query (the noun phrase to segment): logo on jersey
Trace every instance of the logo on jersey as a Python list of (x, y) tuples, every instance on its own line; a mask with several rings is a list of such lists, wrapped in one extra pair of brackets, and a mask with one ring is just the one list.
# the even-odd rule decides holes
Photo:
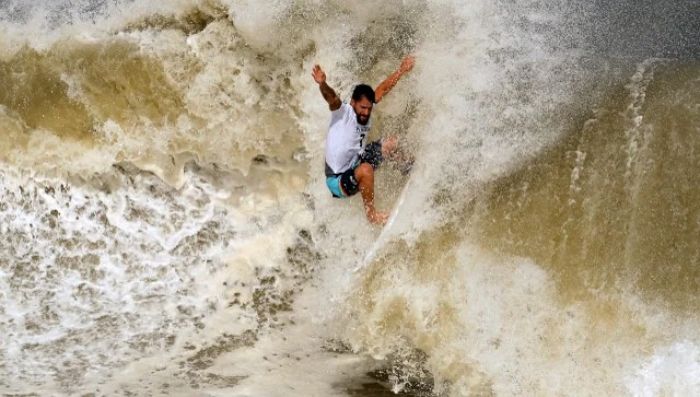
[(360, 147), (362, 148), (364, 145), (364, 139), (368, 132), (370, 128), (369, 126), (365, 126), (357, 125), (356, 128), (356, 133), (359, 135), (360, 139)]

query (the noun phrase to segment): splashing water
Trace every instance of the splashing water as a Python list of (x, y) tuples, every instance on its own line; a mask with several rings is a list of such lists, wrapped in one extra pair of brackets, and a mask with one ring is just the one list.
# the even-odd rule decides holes
[[(0, 4), (0, 235), (0, 393), (11, 395), (325, 396), (612, 395), (651, 396), (699, 394), (700, 192), (699, 30), (691, 1), (604, 5), (585, 2), (423, 1), (356, 2), (181, 0), (165, 3), (84, 0), (42, 2), (10, 1)], [(418, 63), (375, 110), (373, 137), (397, 133), (415, 158), (408, 191), (385, 241), (362, 271), (353, 273), (381, 232), (366, 224), (358, 199), (331, 200), (323, 181), (323, 146), (329, 114), (308, 70), (316, 62), (324, 66), (331, 84), (345, 99), (358, 81), (377, 84), (410, 52)], [(391, 209), (407, 178), (388, 166), (377, 173), (377, 206)]]

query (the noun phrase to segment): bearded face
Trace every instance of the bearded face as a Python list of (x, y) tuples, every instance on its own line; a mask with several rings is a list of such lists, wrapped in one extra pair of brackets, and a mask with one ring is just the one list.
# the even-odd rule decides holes
[(351, 105), (354, 110), (356, 114), (358, 124), (362, 125), (366, 125), (369, 121), (373, 107), (373, 103), (365, 97), (362, 97), (358, 100), (352, 100)]

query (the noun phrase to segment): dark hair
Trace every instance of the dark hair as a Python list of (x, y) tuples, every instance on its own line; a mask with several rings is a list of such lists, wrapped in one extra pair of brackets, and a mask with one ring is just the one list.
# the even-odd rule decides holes
[(353, 100), (357, 101), (364, 97), (374, 104), (375, 102), (375, 93), (372, 87), (368, 85), (364, 84), (358, 84), (354, 89), (352, 95)]

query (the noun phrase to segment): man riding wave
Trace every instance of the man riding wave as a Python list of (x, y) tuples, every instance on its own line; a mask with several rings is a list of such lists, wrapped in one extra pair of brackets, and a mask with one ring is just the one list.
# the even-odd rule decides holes
[(384, 224), (388, 217), (387, 213), (377, 211), (374, 205), (374, 172), (385, 159), (395, 155), (398, 141), (396, 135), (366, 144), (371, 124), (370, 119), (374, 104), (379, 102), (396, 84), (401, 77), (412, 69), (416, 60), (411, 56), (404, 58), (399, 68), (373, 90), (370, 86), (363, 84), (357, 85), (353, 91), (350, 104), (342, 102), (336, 93), (326, 82), (326, 75), (319, 65), (315, 65), (312, 71), (312, 75), (331, 111), (331, 120), (326, 140), (325, 155), (325, 165), (326, 183), (332, 195), (337, 198), (347, 198), (360, 191), (367, 219), (374, 224)]

